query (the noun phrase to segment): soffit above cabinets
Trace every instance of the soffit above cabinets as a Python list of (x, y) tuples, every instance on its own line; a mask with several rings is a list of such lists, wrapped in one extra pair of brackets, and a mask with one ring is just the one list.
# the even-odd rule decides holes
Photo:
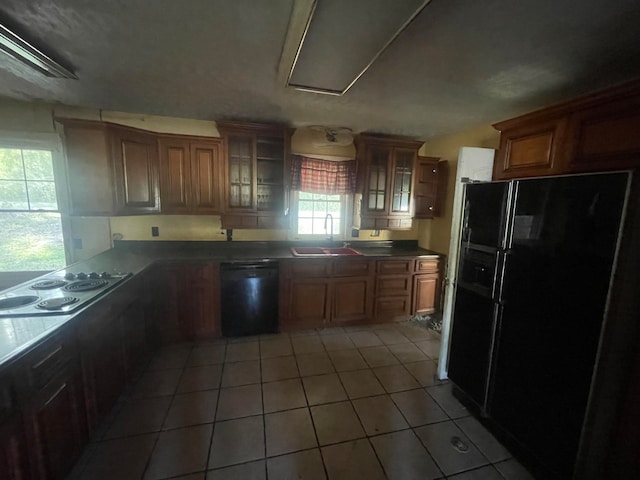
[(395, 0), (391, 9), (388, 0), (359, 0), (346, 2), (339, 0), (317, 0), (307, 3), (310, 10), (286, 84), (299, 90), (335, 95), (342, 95), (358, 80), (383, 52), (402, 32), (431, 0)]

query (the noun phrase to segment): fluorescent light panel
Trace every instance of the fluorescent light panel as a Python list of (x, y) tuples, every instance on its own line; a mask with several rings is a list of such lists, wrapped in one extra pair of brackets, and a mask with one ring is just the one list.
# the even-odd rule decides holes
[(58, 78), (77, 79), (78, 77), (71, 71), (67, 69), (46, 55), (22, 38), (4, 26), (0, 24), (0, 50), (18, 60), (47, 76)]
[(397, 0), (393, 2), (386, 0), (316, 0), (311, 9), (287, 81), (287, 85), (302, 91), (341, 96), (348, 91), (411, 22), (426, 6), (430, 0)]

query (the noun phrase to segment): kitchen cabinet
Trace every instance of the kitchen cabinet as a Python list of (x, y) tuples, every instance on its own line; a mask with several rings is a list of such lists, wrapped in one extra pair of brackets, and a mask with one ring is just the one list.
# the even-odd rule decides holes
[(162, 209), (162, 213), (175, 214), (215, 214), (221, 212), (221, 195), (222, 189), (221, 142), (217, 140), (209, 140), (176, 136), (164, 136), (159, 139), (160, 163), (159, 169), (160, 177), (160, 197)]
[(373, 306), (373, 261), (366, 259), (301, 259), (281, 263), (281, 328), (287, 330), (329, 327), (344, 324), (358, 323), (371, 318)]
[(218, 126), (223, 138), (225, 155), (224, 208), (222, 223), (222, 228), (285, 228), (285, 178), (284, 174), (286, 161), (289, 150), (289, 136), (283, 127), (268, 125), (233, 122), (219, 122)]
[(31, 478), (28, 463), (27, 448), (23, 423), (21, 414), (16, 399), (15, 388), (10, 375), (0, 377), (0, 438), (3, 440), (0, 443), (0, 471), (3, 475), (1, 478), (9, 480), (26, 480)]
[(414, 189), (417, 154), (422, 142), (415, 141), (399, 137), (385, 137), (362, 134), (358, 138), (358, 188), (362, 193), (362, 197), (360, 227), (364, 229), (411, 229), (414, 210)]
[(67, 181), (69, 197), (69, 213), (73, 215), (98, 216), (103, 215), (108, 216), (114, 213), (113, 169), (107, 124), (99, 122), (90, 122), (66, 119), (58, 119), (64, 126), (64, 137), (66, 160)]
[(430, 314), (437, 311), (439, 303), (441, 276), (439, 270), (439, 259), (417, 259), (415, 262), (415, 274), (413, 278), (413, 292), (412, 315), (419, 315)]
[(446, 192), (447, 174), (448, 173), (446, 161), (441, 161), (440, 158), (419, 156), (417, 161), (416, 176), (414, 195), (415, 207), (414, 218), (419, 219), (429, 219), (440, 216), (442, 206)]
[(501, 132), (500, 145), (494, 165), (494, 180), (574, 173), (608, 171), (640, 167), (640, 137), (636, 134), (640, 129), (640, 81), (636, 80), (627, 84), (594, 93), (492, 125)]
[(56, 335), (27, 356), (18, 370), (18, 377), (23, 383), (21, 389), (21, 400), (32, 473), (35, 478), (64, 479), (67, 475), (80, 455), (86, 442), (86, 424), (78, 358), (74, 336), (65, 331)]
[(375, 295), (374, 316), (376, 321), (382, 322), (406, 320), (410, 317), (411, 311), (411, 304), (412, 282), (414, 263), (414, 259), (395, 259), (391, 260), (381, 260), (377, 262), (377, 274), (375, 280)]
[(113, 159), (114, 165), (114, 183), (116, 199), (116, 209), (118, 214), (127, 215), (154, 213), (160, 213), (160, 204), (158, 170), (158, 149), (156, 136), (151, 133), (124, 127), (110, 126)]

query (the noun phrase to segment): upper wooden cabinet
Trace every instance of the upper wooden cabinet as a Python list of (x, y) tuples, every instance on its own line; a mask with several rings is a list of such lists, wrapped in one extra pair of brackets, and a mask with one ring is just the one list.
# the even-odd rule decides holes
[(160, 213), (160, 203), (158, 173), (158, 150), (156, 135), (131, 129), (112, 126), (110, 126), (115, 178), (116, 207), (117, 213), (125, 215), (132, 214)]
[(399, 137), (385, 137), (362, 134), (358, 138), (358, 189), (362, 192), (361, 217), (361, 229), (411, 229), (414, 210), (413, 194), (417, 154), (422, 142), (415, 141)]
[(98, 216), (103, 215), (110, 216), (114, 212), (113, 170), (112, 166), (111, 149), (106, 124), (99, 122), (91, 122), (63, 119), (58, 120), (64, 125), (64, 136), (67, 165), (67, 175), (69, 195), (69, 214), (74, 215)]
[(640, 111), (640, 80), (592, 94), (493, 125), (501, 132), (500, 148), (494, 166), (494, 179), (503, 179), (636, 168), (640, 165)]
[(169, 137), (160, 137), (159, 143), (160, 157), (160, 196), (163, 213), (192, 214), (204, 213), (209, 214), (219, 213), (221, 209), (222, 180), (221, 175), (221, 142), (217, 140), (190, 139), (175, 136)]
[(446, 186), (448, 170), (446, 161), (442, 161), (438, 158), (432, 157), (424, 157), (420, 156), (417, 161), (416, 176), (414, 191), (415, 211), (414, 218), (421, 219), (428, 219), (440, 216), (444, 197), (446, 193)]
[(224, 182), (224, 212), (222, 216), (222, 228), (276, 228), (284, 226), (285, 204), (285, 164), (289, 150), (287, 133), (283, 127), (267, 125), (230, 122), (219, 122), (218, 126), (223, 138), (225, 155)]

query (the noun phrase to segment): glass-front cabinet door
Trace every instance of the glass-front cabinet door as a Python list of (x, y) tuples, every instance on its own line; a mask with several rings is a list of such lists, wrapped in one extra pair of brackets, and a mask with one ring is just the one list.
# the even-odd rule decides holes
[(392, 200), (390, 214), (403, 214), (407, 215), (411, 213), (411, 200), (414, 166), (416, 155), (414, 150), (402, 149), (395, 148), (394, 151), (393, 174), (391, 192), (392, 190)]
[(257, 196), (257, 211), (278, 212), (283, 210), (283, 164), (285, 151), (283, 138), (258, 136), (256, 143)]
[(371, 147), (369, 153), (369, 166), (367, 184), (368, 195), (366, 206), (367, 211), (382, 213), (386, 211), (387, 199), (387, 186), (391, 149), (386, 147)]
[(249, 136), (230, 136), (228, 140), (228, 177), (229, 192), (228, 205), (232, 208), (237, 208), (248, 209), (253, 207), (253, 149), (253, 137)]

